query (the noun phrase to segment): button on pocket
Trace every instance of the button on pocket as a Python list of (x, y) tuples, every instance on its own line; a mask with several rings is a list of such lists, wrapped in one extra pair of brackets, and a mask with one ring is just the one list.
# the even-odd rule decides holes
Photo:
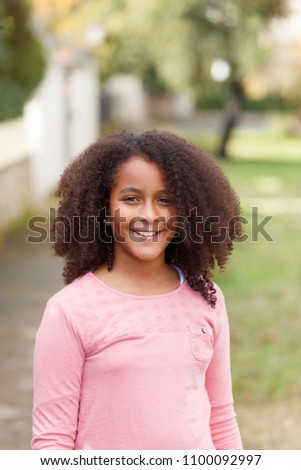
[(212, 357), (213, 353), (213, 332), (212, 328), (208, 325), (201, 326), (193, 326), (189, 327), (190, 331), (190, 344), (192, 352), (195, 358), (200, 362), (209, 363)]

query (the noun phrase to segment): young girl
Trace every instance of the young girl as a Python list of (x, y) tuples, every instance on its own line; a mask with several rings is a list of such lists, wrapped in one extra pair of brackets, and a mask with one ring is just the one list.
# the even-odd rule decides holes
[(34, 373), (33, 449), (241, 449), (242, 445), (234, 411), (231, 386), (228, 319), (221, 290), (210, 279), (215, 266), (223, 267), (232, 249), (232, 241), (241, 235), (239, 203), (226, 178), (209, 157), (186, 141), (168, 132), (149, 131), (139, 135), (120, 133), (97, 141), (69, 165), (62, 176), (57, 194), (61, 199), (53, 230), (55, 252), (65, 259), (64, 278), (67, 285), (49, 300), (36, 339)]

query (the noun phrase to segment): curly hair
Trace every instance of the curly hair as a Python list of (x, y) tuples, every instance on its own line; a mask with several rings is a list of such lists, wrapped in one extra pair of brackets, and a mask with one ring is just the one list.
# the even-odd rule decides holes
[[(242, 225), (240, 221), (240, 207), (238, 199), (221, 169), (201, 150), (184, 139), (166, 131), (149, 130), (139, 135), (123, 131), (98, 140), (71, 162), (62, 175), (56, 194), (60, 198), (59, 207), (51, 229), (52, 233), (53, 247), (57, 255), (62, 256), (65, 260), (63, 275), (66, 284), (107, 262), (109, 270), (113, 269), (114, 259), (114, 245), (106, 230), (104, 209), (109, 207), (110, 194), (120, 165), (133, 156), (140, 156), (158, 165), (163, 172), (178, 215), (183, 223), (177, 228), (176, 243), (170, 242), (165, 251), (165, 263), (173, 263), (180, 268), (192, 289), (200, 293), (213, 308), (216, 302), (214, 285), (210, 279), (216, 266), (223, 268), (233, 248), (233, 241), (242, 235)], [(95, 234), (95, 220), (98, 220), (98, 238), (89, 235)]]

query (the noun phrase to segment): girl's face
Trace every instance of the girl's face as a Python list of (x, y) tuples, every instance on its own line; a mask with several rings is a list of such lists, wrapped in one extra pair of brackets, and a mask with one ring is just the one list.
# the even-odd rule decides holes
[(115, 257), (116, 262), (123, 260), (127, 263), (133, 261), (150, 261), (159, 260), (165, 263), (165, 249), (176, 233), (174, 228), (176, 211), (171, 201), (171, 196), (167, 188), (165, 177), (158, 165), (148, 161), (139, 156), (133, 156), (120, 166), (110, 196), (110, 224), (113, 232)]

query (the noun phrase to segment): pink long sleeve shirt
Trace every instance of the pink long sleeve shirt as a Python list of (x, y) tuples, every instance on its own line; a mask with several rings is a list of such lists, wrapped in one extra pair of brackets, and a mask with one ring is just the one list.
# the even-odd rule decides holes
[(242, 445), (233, 406), (230, 366), (228, 319), (221, 290), (216, 286), (218, 301), (215, 309), (211, 308), (199, 293), (192, 290), (186, 281), (174, 291), (159, 295), (139, 296), (118, 292), (110, 288), (90, 272), (65, 287), (48, 301), (36, 339), (34, 366), (34, 396), (32, 449), (39, 449), (208, 449), (241, 449)]

